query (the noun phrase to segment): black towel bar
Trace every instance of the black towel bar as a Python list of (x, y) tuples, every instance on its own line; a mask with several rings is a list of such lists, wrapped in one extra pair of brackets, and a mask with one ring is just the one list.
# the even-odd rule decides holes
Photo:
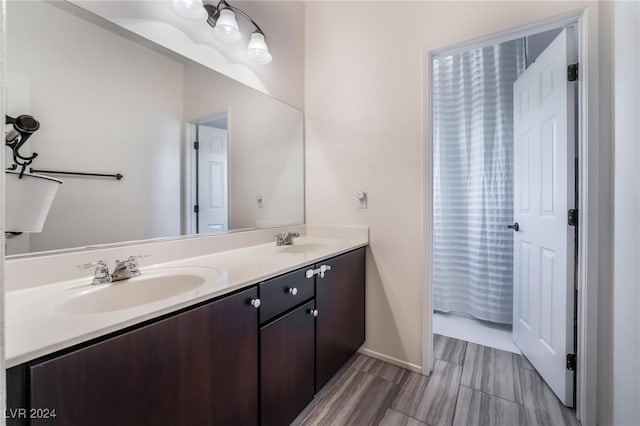
[(56, 174), (67, 175), (85, 176), (100, 177), (105, 177), (114, 178), (120, 181), (123, 177), (123, 175), (119, 173), (113, 174), (89, 173), (83, 172), (73, 172), (61, 171), (43, 170), (30, 168), (30, 173)]

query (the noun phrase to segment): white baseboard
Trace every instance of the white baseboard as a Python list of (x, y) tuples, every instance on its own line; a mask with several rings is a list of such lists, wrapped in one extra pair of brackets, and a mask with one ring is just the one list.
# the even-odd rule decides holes
[(404, 368), (414, 372), (422, 374), (422, 370), (421, 366), (404, 361), (376, 352), (366, 348), (361, 348), (357, 351), (363, 354), (402, 368)]

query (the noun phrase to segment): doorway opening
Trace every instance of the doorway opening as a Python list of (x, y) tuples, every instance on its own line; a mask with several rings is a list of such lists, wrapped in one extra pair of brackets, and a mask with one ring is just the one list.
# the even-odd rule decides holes
[(228, 161), (228, 111), (224, 111), (187, 124), (185, 131), (187, 140), (186, 173), (185, 227), (190, 234), (207, 234), (227, 232), (229, 228)]
[[(514, 353), (497, 357), (536, 373), (518, 373), (513, 380), (540, 380), (563, 406), (575, 406), (576, 368), (570, 363), (576, 354), (576, 317), (577, 223), (570, 220), (577, 206), (578, 124), (578, 89), (572, 71), (576, 67), (579, 48), (577, 24), (564, 24), (553, 28), (529, 29), (518, 37), (498, 38), (443, 51), (431, 57), (432, 144), (431, 251), (432, 328), (437, 345), (451, 337), (469, 343), (471, 354), (485, 353), (479, 347)], [(463, 379), (471, 374), (463, 372)]]

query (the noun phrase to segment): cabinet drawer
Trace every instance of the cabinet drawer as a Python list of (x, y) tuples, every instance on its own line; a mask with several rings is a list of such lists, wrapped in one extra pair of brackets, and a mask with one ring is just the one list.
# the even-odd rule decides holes
[(314, 297), (314, 282), (313, 278), (307, 279), (305, 275), (306, 270), (311, 267), (298, 270), (262, 283), (259, 286), (259, 297), (262, 303), (259, 310), (260, 321), (261, 323), (269, 320), (291, 308), (313, 297)]

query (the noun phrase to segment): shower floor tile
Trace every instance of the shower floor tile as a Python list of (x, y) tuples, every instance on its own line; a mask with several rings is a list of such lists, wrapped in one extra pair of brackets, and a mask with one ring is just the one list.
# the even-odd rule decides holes
[(433, 314), (433, 333), (466, 341), (518, 354), (522, 354), (519, 348), (513, 343), (512, 334), (510, 327), (477, 320), (454, 314), (438, 313)]

